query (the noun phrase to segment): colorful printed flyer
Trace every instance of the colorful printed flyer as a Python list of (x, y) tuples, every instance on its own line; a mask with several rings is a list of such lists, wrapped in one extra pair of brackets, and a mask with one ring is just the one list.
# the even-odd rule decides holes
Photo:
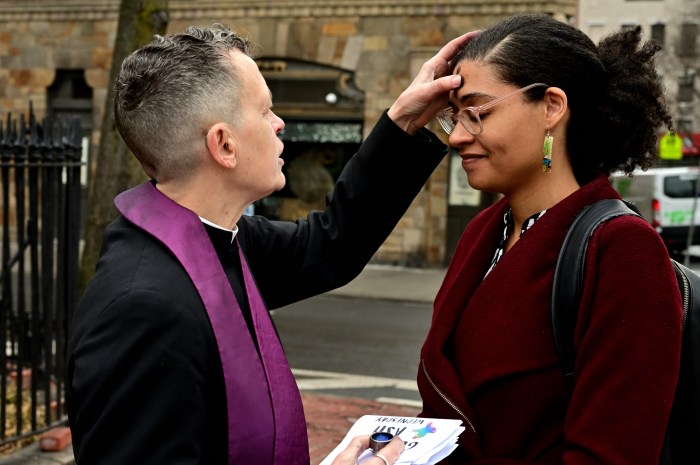
[[(378, 432), (387, 432), (399, 437), (405, 442), (405, 449), (395, 464), (400, 465), (432, 465), (445, 458), (456, 449), (458, 436), (464, 431), (461, 420), (426, 418), (366, 415), (356, 421), (343, 440), (320, 465), (330, 465), (335, 457), (348, 446), (353, 437), (360, 435), (366, 435)], [(358, 458), (358, 465), (372, 457), (372, 451), (368, 449)]]

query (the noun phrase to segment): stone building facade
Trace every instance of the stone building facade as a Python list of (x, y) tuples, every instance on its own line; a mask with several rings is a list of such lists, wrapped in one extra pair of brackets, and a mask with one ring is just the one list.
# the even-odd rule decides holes
[[(686, 145), (695, 145), (693, 156), (697, 156), (700, 149), (700, 105), (697, 104), (700, 73), (700, 48), (698, 44), (700, 36), (700, 3), (696, 0), (649, 0), (645, 1), (619, 0), (580, 0), (577, 15), (578, 27), (596, 42), (606, 35), (624, 29), (641, 25), (646, 39), (653, 39), (663, 47), (657, 58), (658, 69), (663, 79), (675, 124), (678, 131), (687, 135), (693, 134), (692, 139), (686, 139)], [(697, 159), (689, 162), (697, 166)]]
[[(273, 91), (276, 110), (290, 128), (299, 127), (305, 143), (319, 139), (314, 128), (329, 128), (333, 134), (325, 139), (325, 148), (343, 145), (342, 156), (368, 134), (376, 120), (410, 82), (424, 61), (435, 53), (445, 42), (469, 30), (482, 28), (501, 17), (522, 12), (546, 12), (573, 23), (577, 0), (248, 0), (194, 1), (170, 0), (169, 31), (179, 31), (190, 25), (207, 26), (215, 22), (223, 23), (257, 43), (260, 66)], [(26, 112), (29, 99), (38, 116), (66, 113), (81, 114), (90, 151), (99, 143), (99, 128), (106, 97), (119, 0), (0, 0), (0, 111)], [(492, 200), (469, 191), (464, 174), (451, 168), (449, 156), (440, 166), (373, 260), (378, 263), (432, 266), (445, 264), (460, 233), (472, 215)], [(401, 179), (386, 179), (390, 183), (399, 183)], [(376, 208), (383, 208), (379, 198)]]

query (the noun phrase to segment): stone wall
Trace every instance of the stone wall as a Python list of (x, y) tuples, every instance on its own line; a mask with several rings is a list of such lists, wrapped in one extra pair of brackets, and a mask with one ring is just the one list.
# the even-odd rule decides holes
[[(364, 126), (366, 135), (380, 115), (409, 84), (424, 61), (431, 56), (447, 41), (467, 31), (483, 27), (503, 16), (530, 11), (548, 12), (565, 19), (576, 14), (576, 0), (531, 1), (527, 0), (323, 0), (252, 0), (192, 1), (170, 0), (170, 31), (179, 31), (190, 25), (204, 26), (220, 22), (249, 37), (259, 45), (258, 55), (303, 59), (341, 67), (355, 72), (355, 81), (365, 94)], [(14, 1), (0, 0), (0, 108), (4, 111), (26, 111), (27, 101), (32, 100), (36, 113), (41, 116), (46, 110), (46, 88), (53, 82), (55, 70), (61, 68), (82, 68), (93, 91), (93, 128), (99, 128), (103, 109), (116, 27), (118, 2), (114, 0), (34, 0)], [(393, 233), (373, 259), (377, 262), (428, 266), (441, 264), (446, 254), (445, 245), (448, 176), (446, 160), (434, 174)], [(92, 139), (93, 145), (99, 142), (99, 133), (95, 129)], [(389, 178), (386, 182), (401, 182)]]

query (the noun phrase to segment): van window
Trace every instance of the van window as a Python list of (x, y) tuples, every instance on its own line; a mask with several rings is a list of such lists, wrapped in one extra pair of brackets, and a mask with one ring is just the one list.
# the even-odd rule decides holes
[(675, 198), (685, 198), (692, 197), (696, 186), (697, 175), (687, 174), (682, 175), (669, 176), (664, 179), (664, 192), (668, 197)]

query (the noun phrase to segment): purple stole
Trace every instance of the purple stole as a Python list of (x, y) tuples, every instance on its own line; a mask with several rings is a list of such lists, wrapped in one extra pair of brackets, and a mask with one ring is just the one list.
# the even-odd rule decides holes
[(310, 461), (305, 419), (299, 392), (271, 320), (240, 247), (239, 252), (245, 284), (260, 354), (256, 349), (229, 282), (203, 225), (196, 214), (174, 202), (157, 190), (152, 183), (148, 182), (116, 196), (115, 205), (125, 218), (162, 242), (177, 258), (192, 280), (205, 306), (219, 350), (226, 390), (228, 421), (228, 463), (246, 465), (308, 465)]

